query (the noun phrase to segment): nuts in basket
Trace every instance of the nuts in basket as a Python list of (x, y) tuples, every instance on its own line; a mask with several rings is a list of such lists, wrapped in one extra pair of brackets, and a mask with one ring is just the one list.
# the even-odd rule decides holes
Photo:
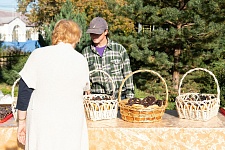
[(92, 98), (89, 99), (92, 100), (111, 100), (110, 96), (105, 95), (103, 96), (95, 96), (97, 97), (93, 96)]
[[(218, 81), (215, 76), (212, 72), (206, 69), (202, 68), (194, 68), (185, 73), (181, 79), (180, 82), (178, 90), (178, 96), (177, 96), (175, 101), (176, 105), (176, 109), (180, 118), (184, 119), (197, 120), (206, 121), (217, 115), (220, 105), (220, 89)], [(217, 86), (217, 94), (212, 94), (196, 93), (198, 92), (192, 93), (181, 93), (181, 86), (184, 79), (186, 75), (194, 71), (204, 71), (210, 74), (214, 79)]]
[(12, 113), (12, 106), (11, 108), (12, 99), (10, 95), (8, 93), (7, 95), (3, 95), (3, 96), (0, 100), (0, 120), (1, 120), (7, 117), (8, 115)]
[(112, 96), (104, 94), (93, 94), (89, 95), (85, 95), (84, 97), (84, 101), (89, 108), (94, 110), (97, 111), (101, 111), (115, 109), (116, 106), (114, 101), (118, 101), (116, 100), (114, 100)]
[(133, 106), (135, 104), (143, 105), (144, 107), (148, 107), (154, 105), (158, 105), (160, 108), (163, 104), (164, 106), (166, 102), (165, 100), (155, 100), (157, 99), (153, 96), (148, 96), (143, 99), (142, 100), (138, 98), (130, 98), (127, 103), (126, 105)]
[(118, 100), (114, 98), (115, 92), (115, 86), (114, 82), (108, 73), (102, 70), (93, 70), (91, 71), (90, 72), (90, 76), (95, 72), (100, 72), (106, 75), (111, 83), (110, 85), (112, 86), (111, 91), (112, 89), (112, 96), (105, 94), (96, 94), (84, 95), (84, 105), (87, 118), (94, 121), (99, 120), (110, 119), (117, 118), (118, 106)]
[(212, 94), (202, 94), (198, 93), (194, 94), (192, 93), (191, 95), (187, 95), (185, 99), (185, 100), (186, 101), (181, 104), (186, 106), (184, 107), (187, 107), (190, 111), (190, 109), (197, 110), (195, 109), (203, 110), (207, 110), (207, 108), (212, 106), (216, 104), (215, 103), (214, 101), (211, 101), (216, 98), (216, 96)]
[(198, 93), (196, 94), (193, 96), (194, 95), (189, 95), (189, 98), (188, 96), (186, 100), (193, 101), (201, 101), (208, 100), (216, 98), (216, 96), (210, 95), (206, 95)]
[(115, 118), (117, 117), (118, 101), (111, 96), (110, 95), (102, 94), (92, 94), (90, 95), (85, 95), (84, 98), (84, 105), (88, 119), (90, 119), (96, 121), (96, 120), (109, 119)]
[[(136, 70), (125, 77), (120, 86), (118, 94), (118, 98), (120, 109), (121, 118), (126, 121), (131, 122), (153, 122), (161, 120), (167, 106), (168, 102), (168, 90), (166, 82), (161, 76), (160, 74), (152, 70)], [(165, 98), (165, 100), (158, 100), (153, 96), (148, 96), (142, 99), (132, 98), (134, 99), (125, 99), (121, 100), (121, 96), (122, 88), (126, 80), (133, 75), (141, 72), (148, 72), (158, 76), (160, 78), (164, 85), (166, 93)]]
[(4, 104), (6, 105), (1, 105), (0, 108), (0, 120), (4, 119), (5, 117), (12, 113), (11, 105), (8, 105)]

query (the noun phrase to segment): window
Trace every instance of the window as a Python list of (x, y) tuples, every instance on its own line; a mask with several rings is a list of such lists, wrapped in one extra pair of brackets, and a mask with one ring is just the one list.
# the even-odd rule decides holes
[(18, 41), (19, 39), (18, 32), (19, 34), (19, 28), (21, 28), (17, 25), (16, 25), (13, 30), (12, 33), (13, 31), (12, 36), (12, 41)]

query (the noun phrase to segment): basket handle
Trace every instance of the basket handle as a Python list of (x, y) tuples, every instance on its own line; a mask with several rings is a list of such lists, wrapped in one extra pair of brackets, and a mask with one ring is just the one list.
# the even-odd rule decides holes
[(115, 85), (113, 80), (110, 75), (106, 72), (102, 70), (100, 70), (96, 69), (98, 70), (93, 70), (89, 72), (90, 76), (95, 72), (100, 72), (106, 75), (107, 75), (110, 80), (112, 84), (112, 89), (113, 91), (112, 96), (115, 97)]
[(168, 90), (166, 82), (161, 76), (160, 74), (152, 70), (148, 70), (144, 69), (146, 70), (137, 70), (133, 72), (132, 72), (125, 77), (125, 80), (124, 78), (119, 89), (118, 94), (118, 99), (119, 103), (121, 100), (121, 96), (122, 88), (126, 80), (131, 76), (137, 73), (142, 72), (149, 72), (153, 74), (158, 76), (162, 81), (165, 85), (166, 89), (166, 104), (167, 106), (168, 98)]
[(217, 87), (217, 98), (220, 99), (220, 90), (218, 81), (214, 74), (210, 71), (206, 69), (202, 68), (196, 68), (192, 69), (188, 71), (185, 73), (180, 81), (180, 82), (179, 86), (178, 91), (179, 96), (181, 92), (179, 91), (181, 91), (181, 87), (183, 80), (187, 74), (191, 73), (191, 72), (199, 70), (204, 71), (208, 73), (213, 76), (214, 79), (216, 83)]
[(20, 78), (21, 77), (17, 78), (12, 87), (11, 95), (13, 100), (12, 104), (11, 104), (13, 116), (14, 116), (15, 122), (17, 119), (17, 111), (16, 107), (17, 103), (17, 100), (15, 100), (14, 95), (15, 87), (18, 82), (19, 82)]

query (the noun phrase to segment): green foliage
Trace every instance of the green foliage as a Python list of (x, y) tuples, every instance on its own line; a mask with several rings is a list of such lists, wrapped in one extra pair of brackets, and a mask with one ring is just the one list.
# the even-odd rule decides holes
[[(224, 106), (224, 99), (225, 95), (224, 90), (224, 61), (225, 55), (224, 51), (225, 47), (224, 32), (224, 14), (224, 5), (225, 5), (224, 1), (214, 1), (213, 4), (208, 1), (206, 3), (202, 1), (188, 1), (186, 4), (185, 9), (179, 8), (183, 4), (178, 4), (178, 1), (162, 2), (164, 1), (148, 1), (132, 0), (123, 8), (127, 10), (127, 16), (142, 24), (148, 24), (156, 30), (145, 31), (137, 34), (139, 35), (131, 35), (127, 37), (123, 37), (114, 35), (113, 38), (121, 43), (126, 47), (131, 59), (132, 69), (137, 70), (141, 68), (146, 68), (154, 70), (160, 73), (165, 79), (168, 85), (170, 95), (169, 101), (173, 102), (178, 94), (176, 90), (172, 87), (173, 85), (171, 78), (174, 70), (174, 52), (177, 48), (181, 49), (181, 53), (179, 57), (179, 61), (177, 65), (181, 76), (190, 69), (198, 67), (202, 67), (214, 72), (218, 78), (221, 89), (221, 105)], [(210, 75), (198, 72), (194, 75), (187, 76), (185, 82), (183, 89), (187, 91), (196, 91), (204, 93), (217, 93), (214, 79)], [(137, 85), (137, 87), (146, 92), (151, 83), (149, 78), (134, 78), (134, 81)], [(160, 90), (156, 85), (156, 91)], [(214, 12), (216, 15), (210, 12)]]
[(203, 93), (216, 94), (217, 92), (217, 87), (214, 78), (208, 73), (204, 71), (198, 70), (193, 72), (192, 72), (188, 74), (185, 76), (181, 86), (181, 93)]
[(134, 96), (138, 98), (143, 98), (147, 96), (148, 96), (148, 94), (141, 90), (137, 89), (137, 87), (135, 87), (135, 95)]
[[(0, 89), (4, 95), (10, 94), (11, 96), (12, 87), (13, 86), (5, 83), (0, 83)], [(14, 89), (14, 95), (18, 95), (18, 87), (17, 85)]]
[(29, 56), (28, 54), (27, 56), (25, 56), (19, 57), (18, 61), (14, 64), (13, 63), (12, 68), (10, 68), (4, 67), (2, 70), (2, 74), (4, 82), (10, 85), (12, 85), (14, 82), (19, 76), (19, 74), (18, 74), (23, 67)]
[(224, 61), (214, 63), (214, 66), (213, 71), (214, 71), (216, 76), (219, 83), (220, 89), (220, 95), (221, 107), (225, 107), (225, 61), (223, 60)]
[[(49, 13), (36, 13), (30, 16), (38, 16), (44, 18), (46, 14), (46, 18), (55, 18), (45, 27), (46, 39), (49, 45), (51, 42), (51, 33), (56, 22), (61, 19), (73, 19), (82, 27), (83, 35), (81, 41), (76, 49), (80, 52), (90, 39), (86, 32), (87, 26), (86, 20), (89, 22), (95, 15), (100, 14), (105, 17), (109, 25), (110, 33), (112, 39), (120, 43), (126, 48), (131, 61), (131, 66), (133, 71), (141, 69), (149, 69), (158, 72), (167, 82), (169, 93), (169, 99), (171, 106), (174, 106), (174, 101), (177, 95), (177, 89), (174, 88), (173, 74), (176, 70), (179, 78), (190, 69), (198, 67), (205, 68), (213, 72), (216, 76), (219, 82), (221, 99), (221, 106), (225, 106), (225, 83), (224, 79), (225, 69), (225, 33), (225, 0), (191, 0), (187, 1), (183, 0), (178, 1), (176, 0), (165, 1), (149, 0), (127, 0), (125, 1), (119, 0), (123, 4), (119, 5), (113, 0), (97, 1), (90, 1), (86, 0), (78, 1), (68, 1), (61, 7), (62, 2), (51, 3), (46, 0), (41, 0), (39, 4), (48, 4), (47, 11), (44, 7), (40, 10)], [(182, 90), (187, 91), (198, 91), (206, 93), (217, 93), (214, 79), (207, 73), (197, 72), (186, 76)], [(148, 75), (143, 74), (139, 76), (134, 75), (134, 83), (136, 84), (137, 96), (151, 93), (157, 95), (166, 90), (159, 85), (157, 79)], [(150, 30), (145, 30), (142, 28), (138, 28), (138, 24), (150, 26)], [(177, 50), (181, 50), (177, 57), (174, 55)], [(42, 24), (42, 19), (37, 22)], [(135, 31), (132, 25), (136, 25)], [(25, 0), (26, 4), (31, 1)], [(60, 12), (60, 14), (54, 12)]]
[(51, 36), (54, 29), (55, 24), (60, 20), (62, 19), (66, 19), (75, 21), (80, 27), (82, 31), (83, 34), (81, 39), (80, 40), (79, 44), (76, 46), (76, 50), (80, 52), (87, 44), (90, 39), (89, 35), (85, 34), (87, 27), (86, 19), (86, 15), (83, 13), (79, 13), (74, 5), (72, 5), (71, 1), (66, 0), (68, 1), (64, 4), (62, 6), (60, 13), (55, 15), (55, 18), (51, 21), (49, 25), (47, 25), (44, 27), (45, 35), (45, 40), (47, 44), (47, 45), (51, 45)]
[[(219, 56), (224, 54), (224, 39), (222, 42), (221, 38), (224, 37), (224, 23), (225, 19), (224, 15), (225, 9), (225, 2), (221, 0), (213, 1), (193, 0), (195, 1), (159, 1), (151, 0), (147, 1), (137, 0), (127, 0), (128, 4), (123, 7), (126, 16), (142, 25), (149, 25), (150, 30), (142, 30), (137, 34), (127, 36), (113, 35), (113, 39), (120, 42), (127, 50), (131, 59), (132, 69), (133, 71), (143, 68), (154, 70), (160, 73), (167, 82), (170, 93), (169, 101), (174, 101), (178, 91), (173, 86), (174, 84), (172, 78), (174, 71), (178, 71), (178, 77), (181, 77), (184, 73), (193, 68), (199, 67), (214, 71), (215, 63), (219, 61), (220, 63), (224, 62), (223, 58)], [(188, 76), (186, 88), (188, 90), (198, 90), (202, 92), (216, 93), (215, 88), (216, 90), (215, 84), (212, 79), (207, 76), (205, 77), (200, 73), (196, 73), (197, 80), (188, 80), (192, 77)], [(146, 91), (151, 85), (150, 78), (137, 78), (133, 77), (138, 89)], [(180, 50), (180, 53), (175, 57), (175, 50)], [(219, 68), (214, 72), (219, 72), (224, 66)], [(156, 84), (155, 91), (160, 90)], [(202, 82), (194, 83), (198, 80)]]

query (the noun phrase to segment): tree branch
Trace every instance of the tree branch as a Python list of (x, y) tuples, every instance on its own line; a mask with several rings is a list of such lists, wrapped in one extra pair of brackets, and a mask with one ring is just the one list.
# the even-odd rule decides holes
[(168, 20), (166, 20), (167, 23), (175, 27), (176, 29), (177, 25), (176, 24)]
[(187, 27), (192, 26), (196, 23), (186, 23), (181, 26), (183, 27)]

